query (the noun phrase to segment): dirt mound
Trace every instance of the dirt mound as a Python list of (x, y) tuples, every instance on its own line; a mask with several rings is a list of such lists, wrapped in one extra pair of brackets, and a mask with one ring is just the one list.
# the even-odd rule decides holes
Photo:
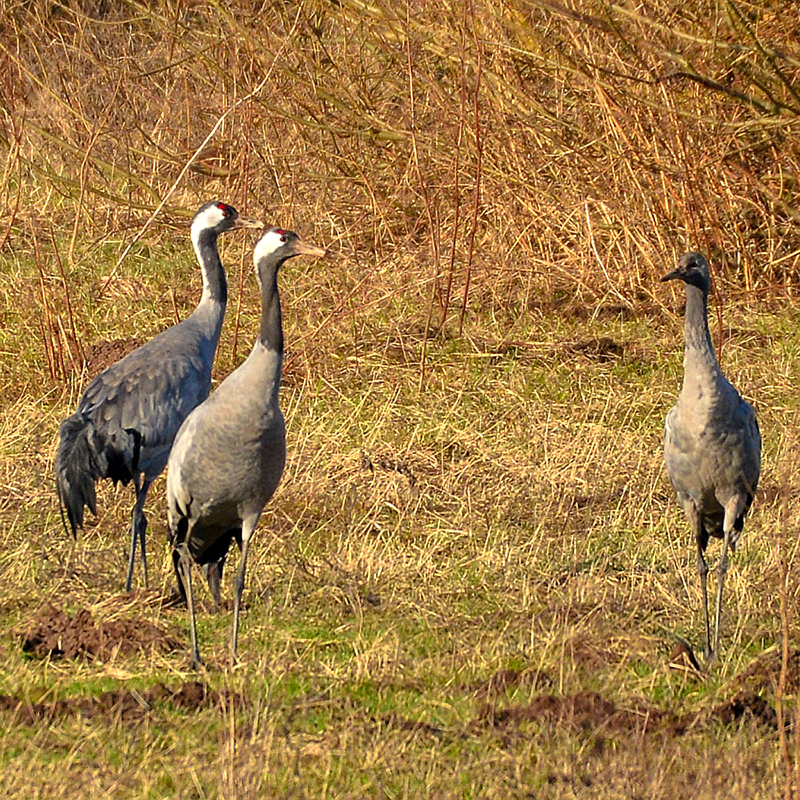
[(673, 648), (668, 661), (668, 667), (673, 670), (681, 672), (696, 679), (702, 678), (703, 671), (690, 645), (686, 641), (681, 641)]
[(37, 657), (60, 657), (67, 658), (88, 657), (106, 661), (116, 653), (151, 652), (168, 653), (181, 649), (182, 644), (156, 625), (140, 618), (118, 618), (96, 622), (88, 609), (83, 609), (73, 616), (51, 605), (40, 608), (24, 629), (22, 647), (23, 651)]
[(90, 345), (85, 349), (84, 356), (87, 371), (90, 379), (113, 363), (119, 360), (141, 345), (144, 341), (134, 338), (120, 338), (111, 340), (102, 340)]
[(573, 354), (580, 354), (590, 359), (605, 362), (621, 359), (625, 352), (625, 346), (615, 341), (609, 337), (599, 337), (568, 344), (565, 347), (565, 352)]
[(239, 705), (242, 700), (235, 693), (221, 693), (210, 689), (205, 685), (197, 681), (185, 683), (178, 690), (171, 690), (162, 683), (144, 691), (132, 691), (121, 689), (111, 690), (92, 697), (59, 700), (51, 703), (33, 703), (14, 697), (0, 695), (0, 712), (9, 711), (15, 714), (20, 723), (30, 725), (63, 717), (82, 716), (88, 719), (105, 716), (117, 718), (122, 721), (140, 720), (157, 707), (165, 705), (186, 710), (194, 710), (217, 705), (223, 700)]
[(642, 705), (629, 709), (621, 709), (612, 701), (595, 692), (585, 691), (562, 697), (550, 694), (538, 695), (528, 704), (499, 709), (487, 707), (483, 711), (479, 721), (492, 727), (515, 726), (528, 721), (560, 725), (584, 731), (603, 730), (607, 732), (636, 733), (663, 731), (676, 735), (682, 734), (690, 722), (668, 712)]
[[(758, 657), (744, 670), (735, 678), (734, 685), (755, 693), (766, 691), (776, 692), (780, 678), (782, 662), (782, 653), (778, 649)], [(784, 690), (784, 694), (796, 694), (800, 688), (800, 650), (792, 647), (788, 653)]]
[(474, 692), (478, 698), (490, 699), (506, 693), (511, 690), (518, 687), (540, 689), (552, 686), (552, 679), (544, 672), (534, 668), (516, 669), (509, 668), (496, 671), (487, 679), (471, 686), (470, 690)]
[(775, 730), (778, 728), (777, 712), (760, 696), (751, 692), (741, 692), (732, 699), (715, 707), (712, 713), (712, 717), (716, 718), (725, 725), (730, 725), (747, 716)]
[(741, 692), (730, 700), (718, 705), (710, 713), (694, 713), (679, 715), (639, 703), (624, 708), (595, 692), (585, 691), (561, 697), (550, 694), (537, 695), (527, 705), (518, 705), (500, 709), (486, 704), (479, 718), (473, 723), (473, 727), (507, 729), (532, 721), (542, 724), (568, 727), (579, 731), (625, 734), (661, 733), (670, 736), (681, 736), (693, 726), (712, 718), (726, 725), (737, 724), (742, 720), (752, 720), (773, 730), (777, 729), (777, 716), (775, 710), (762, 697), (750, 692)]

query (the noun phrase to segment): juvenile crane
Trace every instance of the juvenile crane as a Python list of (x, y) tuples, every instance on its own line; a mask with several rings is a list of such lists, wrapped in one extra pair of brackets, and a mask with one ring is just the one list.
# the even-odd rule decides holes
[[(734, 553), (743, 529), (744, 519), (751, 505), (758, 483), (761, 461), (761, 437), (754, 410), (722, 375), (713, 347), (708, 327), (707, 302), (710, 286), (710, 274), (706, 260), (699, 252), (689, 252), (680, 258), (678, 268), (663, 277), (662, 281), (677, 279), (684, 281), (686, 290), (684, 372), (683, 385), (676, 404), (665, 418), (664, 456), (667, 473), (695, 535), (697, 547), (697, 563), (705, 614), (705, 656), (708, 663), (712, 663), (718, 651), (724, 582), (728, 566), (728, 550)], [(722, 550), (716, 571), (717, 580), (713, 648), (711, 642), (707, 584), (708, 567), (704, 556), (710, 536), (722, 539)]]
[(126, 485), (133, 480), (136, 496), (130, 531), (131, 544), (125, 590), (131, 589), (137, 543), (140, 549), (145, 587), (148, 582), (145, 542), (146, 520), (143, 508), (150, 485), (165, 467), (175, 435), (188, 414), (209, 395), (212, 367), (228, 297), (226, 279), (216, 243), (220, 233), (238, 228), (263, 227), (261, 222), (241, 216), (232, 206), (216, 201), (204, 204), (196, 213), (191, 224), (191, 238), (202, 272), (204, 292), (192, 315), (161, 333), (96, 376), (83, 393), (76, 412), (61, 423), (55, 467), (58, 498), (68, 517), (74, 537), (83, 524), (85, 506), (96, 514), (95, 482), (107, 478)]
[(275, 491), (282, 476), (286, 456), (284, 419), (279, 403), (284, 343), (277, 275), (283, 262), (298, 255), (325, 256), (326, 250), (304, 242), (294, 233), (270, 226), (263, 233), (254, 250), (254, 264), (261, 291), (262, 311), (260, 333), (248, 358), (222, 382), (213, 394), (190, 414), (178, 432), (170, 457), (167, 480), (168, 518), (174, 565), (180, 591), (188, 605), (191, 630), (192, 665), (200, 665), (190, 568), (194, 562), (204, 568), (214, 600), (219, 605), (219, 583), (226, 554), (234, 539), (242, 550), (236, 579), (231, 654), (236, 659), (240, 611), (249, 545), (262, 510)]

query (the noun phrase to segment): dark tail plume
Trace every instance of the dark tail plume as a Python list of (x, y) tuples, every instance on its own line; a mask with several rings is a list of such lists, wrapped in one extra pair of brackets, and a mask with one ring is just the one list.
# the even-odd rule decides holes
[(57, 491), (62, 510), (66, 510), (68, 520), (74, 537), (78, 528), (83, 527), (84, 507), (88, 507), (96, 515), (96, 503), (95, 482), (105, 475), (105, 457), (94, 447), (93, 424), (77, 413), (67, 418), (61, 425), (59, 432), (60, 441), (55, 463)]

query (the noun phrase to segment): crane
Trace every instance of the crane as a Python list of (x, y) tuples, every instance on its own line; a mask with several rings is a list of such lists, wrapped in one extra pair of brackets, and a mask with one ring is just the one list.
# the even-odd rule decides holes
[[(668, 476), (695, 536), (697, 548), (697, 564), (705, 613), (705, 657), (709, 665), (716, 658), (719, 645), (723, 590), (728, 567), (728, 552), (734, 553), (743, 530), (744, 520), (756, 492), (761, 467), (761, 437), (754, 409), (739, 394), (723, 375), (713, 348), (708, 325), (707, 302), (710, 286), (709, 266), (701, 253), (689, 252), (680, 257), (677, 269), (662, 277), (662, 281), (682, 280), (686, 290), (684, 370), (684, 381), (676, 405), (667, 413), (664, 440), (664, 458)], [(706, 550), (710, 536), (722, 539), (722, 551), (718, 562), (713, 647), (708, 607)]]
[(165, 467), (175, 435), (186, 416), (208, 396), (211, 386), (211, 373), (227, 302), (227, 281), (217, 246), (218, 235), (233, 229), (263, 227), (260, 221), (239, 215), (234, 207), (214, 200), (201, 206), (191, 222), (191, 240), (202, 271), (203, 289), (201, 298), (192, 315), (162, 332), (97, 375), (86, 388), (75, 412), (61, 423), (55, 467), (57, 492), (63, 512), (65, 508), (73, 536), (83, 525), (85, 506), (96, 514), (95, 483), (102, 478), (126, 485), (133, 481), (136, 497), (131, 517), (129, 562), (125, 590), (131, 590), (136, 551), (139, 544), (145, 587), (148, 583), (145, 537), (147, 522), (143, 509), (149, 487)]
[(212, 594), (219, 605), (219, 584), (225, 558), (232, 541), (236, 541), (242, 551), (236, 576), (231, 654), (236, 659), (239, 619), (249, 545), (263, 508), (279, 485), (286, 459), (285, 425), (279, 402), (284, 346), (281, 306), (277, 281), (279, 268), (286, 260), (301, 255), (324, 257), (326, 250), (304, 242), (295, 233), (275, 227), (267, 227), (255, 247), (253, 257), (261, 294), (261, 322), (259, 335), (247, 359), (223, 381), (213, 394), (189, 415), (178, 432), (169, 460), (167, 482), (168, 519), (174, 566), (180, 591), (188, 606), (191, 629), (191, 664), (197, 667), (201, 662), (197, 640), (194, 601), (191, 580), (192, 564), (204, 567)]

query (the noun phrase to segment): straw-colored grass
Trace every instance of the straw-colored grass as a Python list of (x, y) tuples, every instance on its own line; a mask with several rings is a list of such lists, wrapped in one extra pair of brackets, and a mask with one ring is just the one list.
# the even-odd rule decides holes
[[(798, 499), (799, 212), (800, 20), (793, 5), (653, 1), (650, 5), (540, 0), (452, 3), (63, 0), (33, 0), (0, 8), (0, 621), (0, 773), (5, 797), (795, 797), (798, 791)], [(94, 372), (192, 310), (201, 288), (187, 236), (187, 220), (200, 203), (214, 196), (295, 231), (336, 253), (328, 261), (292, 261), (281, 274), (287, 348), (282, 400), (288, 423), (289, 460), (281, 488), (265, 511), (252, 551), (238, 667), (226, 663), (231, 614), (200, 613), (200, 642), (209, 670), (188, 673), (186, 652), (163, 644), (188, 641), (185, 612), (162, 603), (173, 582), (166, 540), (163, 477), (149, 495), (152, 590), (122, 596), (131, 491), (101, 486), (98, 513), (73, 545), (63, 530), (51, 476), (58, 428)], [(713, 334), (725, 372), (757, 409), (765, 444), (760, 491), (729, 573), (721, 658), (711, 675), (671, 654), (681, 638), (702, 652), (702, 620), (691, 536), (662, 470), (660, 447), (663, 418), (681, 386), (681, 291), (657, 281), (688, 248), (705, 251), (714, 270)], [(32, 656), (21, 645), (48, 603), (100, 626), (124, 619), (152, 621), (166, 638), (76, 659)], [(232, 289), (214, 376), (219, 381), (246, 355), (259, 322), (248, 240), (230, 234), (222, 251)], [(197, 679), (213, 692), (200, 702), (186, 701)]]

